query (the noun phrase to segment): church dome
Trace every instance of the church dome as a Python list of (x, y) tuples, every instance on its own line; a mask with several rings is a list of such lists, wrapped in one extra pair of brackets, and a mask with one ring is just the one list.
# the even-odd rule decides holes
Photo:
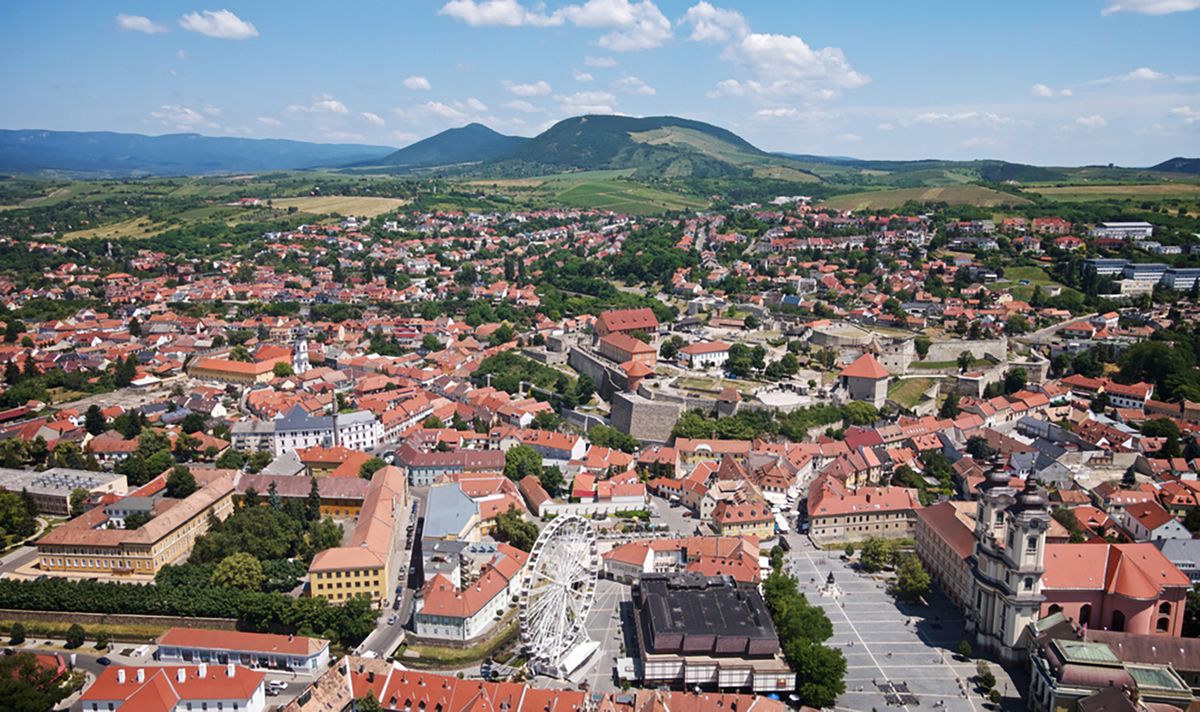
[(1048, 502), (1040, 487), (1036, 478), (1031, 476), (1026, 479), (1024, 487), (1016, 497), (1015, 504), (1008, 509), (1013, 514), (1021, 512), (1036, 510), (1044, 511), (1048, 509)]

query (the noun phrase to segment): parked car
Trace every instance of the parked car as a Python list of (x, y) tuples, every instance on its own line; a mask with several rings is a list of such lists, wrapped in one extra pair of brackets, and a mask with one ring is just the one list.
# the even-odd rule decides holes
[(111, 664), (112, 660), (107, 657), (101, 657), (97, 659), (97, 664), (103, 666), (107, 666)]
[(392, 626), (390, 625), (394, 625), (397, 620), (397, 615), (393, 614), (392, 613), (387, 620), (387, 625)]

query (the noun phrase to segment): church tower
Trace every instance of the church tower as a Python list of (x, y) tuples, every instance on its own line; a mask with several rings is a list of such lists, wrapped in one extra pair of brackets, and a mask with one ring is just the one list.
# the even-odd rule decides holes
[(292, 361), (294, 374), (302, 374), (311, 368), (309, 358), (307, 336), (306, 330), (301, 330), (294, 344)]
[(1007, 475), (993, 472), (983, 486), (978, 509), (974, 553), (969, 562), (972, 573), (972, 594), (968, 601), (968, 629), (974, 631), (977, 644), (981, 649), (993, 652), (1004, 660), (1015, 661), (1024, 657), (1025, 632), (1029, 624), (1039, 617), (1042, 600), (1042, 580), (1045, 549), (1050, 516), (1047, 501), (1034, 477), (1027, 478), (1023, 490), (1014, 496), (1012, 488), (1007, 486)]

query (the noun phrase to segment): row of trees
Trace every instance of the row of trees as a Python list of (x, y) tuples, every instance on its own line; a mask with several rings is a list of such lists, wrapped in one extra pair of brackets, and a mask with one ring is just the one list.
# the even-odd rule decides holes
[(766, 411), (741, 411), (729, 417), (716, 419), (696, 411), (690, 411), (683, 414), (672, 430), (676, 437), (703, 439), (712, 437), (745, 440), (782, 435), (796, 443), (807, 439), (809, 431), (824, 425), (830, 426), (842, 422), (847, 425), (867, 425), (878, 420), (878, 411), (870, 404), (856, 401), (842, 406), (823, 405), (797, 409), (784, 413), (773, 413)]
[(817, 708), (832, 707), (839, 696), (845, 692), (846, 661), (842, 651), (822, 645), (834, 634), (832, 624), (822, 608), (810, 604), (798, 588), (794, 577), (783, 572), (782, 564), (783, 557), (772, 555), (773, 571), (763, 583), (764, 599), (775, 626), (785, 658), (797, 675), (796, 693), (801, 704)]

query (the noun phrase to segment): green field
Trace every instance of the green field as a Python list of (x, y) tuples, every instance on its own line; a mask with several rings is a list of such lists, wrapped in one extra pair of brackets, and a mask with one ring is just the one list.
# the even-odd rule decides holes
[(903, 406), (911, 408), (921, 401), (923, 393), (933, 385), (935, 379), (922, 377), (895, 380), (888, 386), (888, 398)]
[[(1046, 287), (1060, 287), (1065, 291), (1076, 291), (1071, 288), (1060, 284), (1051, 277), (1041, 266), (1019, 266), (1017, 267), (1006, 267), (1004, 271), (1004, 278), (1011, 282), (1010, 291), (1016, 299), (1027, 301), (1032, 297), (1035, 287), (1039, 286)], [(1021, 285), (1020, 281), (1028, 281), (1029, 285)]]
[(824, 204), (837, 209), (850, 210), (895, 209), (910, 201), (921, 202), (943, 202), (951, 204), (963, 204), (981, 207), (993, 207), (1003, 205), (1026, 205), (1032, 203), (1028, 199), (976, 185), (959, 185), (957, 186), (926, 188), (909, 188), (863, 192), (837, 196), (827, 199)]
[(599, 209), (642, 215), (684, 210), (698, 210), (708, 207), (708, 201), (695, 197), (652, 187), (629, 180), (633, 169), (613, 169), (549, 175), (526, 178), (468, 181), (465, 185), (493, 190), (515, 198), (550, 205), (565, 205), (574, 207)]
[(346, 216), (361, 216), (372, 217), (395, 210), (405, 205), (408, 201), (401, 199), (353, 196), (306, 196), (279, 199), (272, 201), (275, 208), (283, 208), (296, 207), (299, 211), (315, 214), (329, 214), (334, 213)]
[(1188, 183), (1167, 182), (1150, 184), (1104, 185), (1051, 186), (1045, 187), (1029, 187), (1024, 190), (1058, 201), (1074, 202), (1116, 199), (1141, 200), (1166, 199), (1180, 199), (1191, 200), (1200, 199), (1200, 184)]

